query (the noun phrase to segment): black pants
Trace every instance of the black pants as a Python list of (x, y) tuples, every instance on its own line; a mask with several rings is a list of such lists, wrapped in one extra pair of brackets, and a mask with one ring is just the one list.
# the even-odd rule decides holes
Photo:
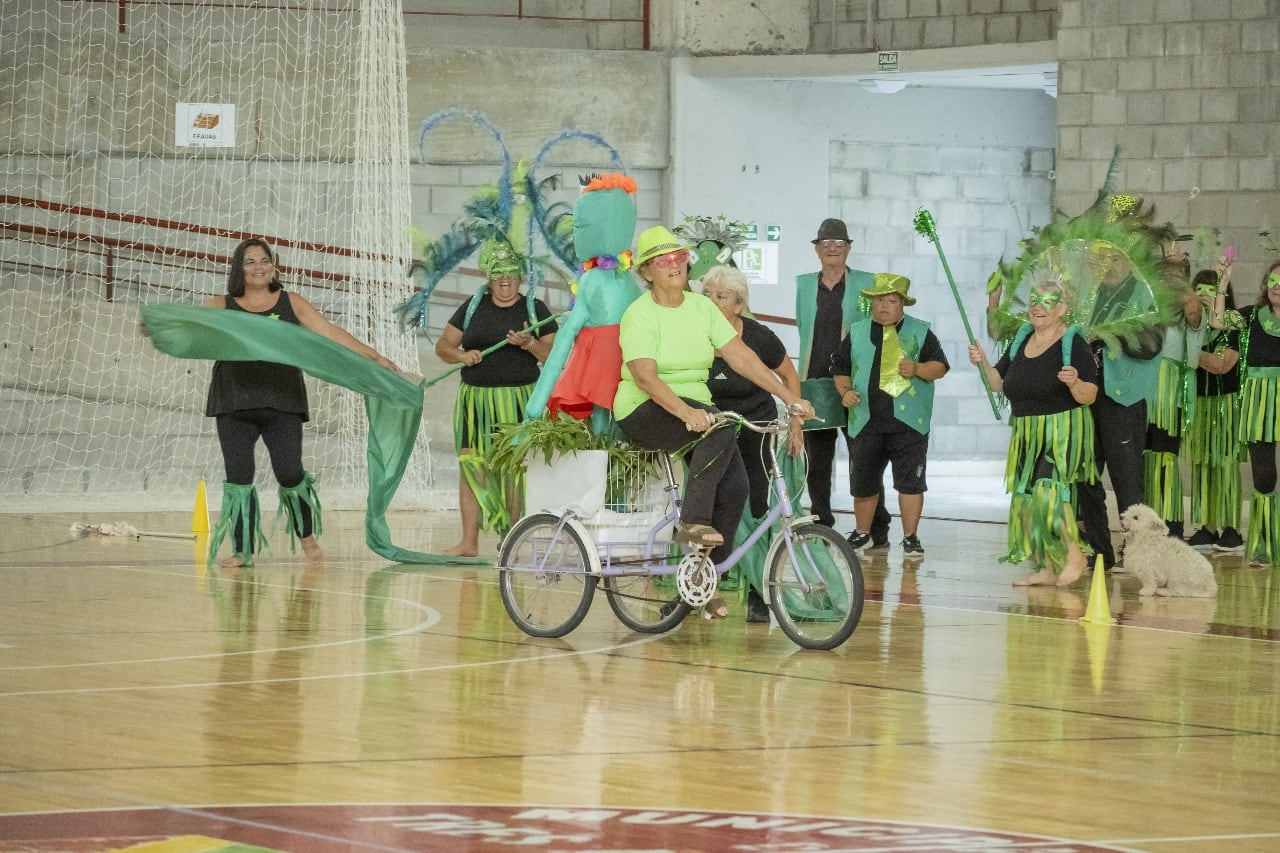
[[(302, 417), (298, 414), (282, 412), (274, 409), (252, 409), (216, 416), (217, 433), (223, 456), (226, 480), (232, 484), (253, 485), (256, 469), (255, 448), (260, 437), (267, 449), (275, 478), (280, 485), (287, 488), (295, 487), (303, 481), (305, 474), (302, 459)], [(295, 534), (302, 539), (312, 535), (312, 517), (310, 509), (304, 504)], [(247, 538), (240, 538), (241, 531), (237, 530), (235, 542), (252, 541), (252, 530)]]
[[(737, 439), (738, 449), (743, 461), (749, 488), (749, 504), (751, 515), (756, 518), (762, 518), (768, 511), (770, 486), (769, 475), (763, 455), (764, 446), (767, 436), (742, 427), (738, 434)], [(781, 447), (778, 452), (786, 452)]]
[(1276, 490), (1277, 480), (1276, 442), (1257, 442), (1246, 445), (1249, 453), (1253, 487), (1254, 491), (1261, 494), (1268, 494)]
[[(851, 445), (846, 429), (807, 430), (804, 434), (805, 448), (808, 459), (808, 467), (806, 484), (810, 502), (810, 512), (818, 517), (818, 522), (834, 528), (834, 517), (831, 507), (831, 497), (834, 460), (837, 435), (844, 436), (848, 453)], [(883, 483), (878, 494), (877, 507), (871, 525), (871, 531), (874, 541), (887, 538), (891, 517), (885, 503)], [(850, 451), (849, 493), (853, 494), (852, 455)]]
[[(712, 550), (710, 556), (713, 562), (720, 564), (732, 553), (734, 537), (748, 496), (747, 476), (733, 429), (722, 427), (704, 434), (686, 455), (688, 478), (682, 503), (681, 520), (691, 524), (709, 524), (724, 537), (724, 544)], [(700, 436), (689, 432), (682, 421), (649, 399), (617, 424), (630, 441), (642, 447), (669, 452), (678, 451)], [(714, 411), (714, 407), (686, 398), (680, 398), (690, 405), (708, 411)]]
[[(1148, 426), (1145, 400), (1124, 407), (1101, 391), (1092, 407), (1095, 430), (1095, 457), (1099, 478), (1107, 470), (1115, 493), (1118, 512), (1122, 513), (1131, 506), (1145, 500), (1144, 454)], [(1101, 482), (1090, 484), (1081, 482), (1078, 487), (1080, 519), (1085, 525), (1085, 539), (1097, 554), (1101, 554), (1108, 568), (1115, 560), (1112, 544), (1104, 489)]]

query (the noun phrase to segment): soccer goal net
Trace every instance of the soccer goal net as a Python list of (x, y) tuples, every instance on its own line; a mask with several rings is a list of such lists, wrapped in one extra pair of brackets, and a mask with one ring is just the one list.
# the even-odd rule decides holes
[[(0, 504), (85, 501), (160, 509), (167, 497), (192, 497), (201, 478), (215, 491), (224, 477), (212, 420), (202, 416), (211, 364), (170, 358), (155, 352), (137, 330), (138, 307), (150, 302), (200, 302), (225, 290), (227, 265), (234, 247), (248, 236), (264, 238), (276, 249), (284, 288), (303, 294), (332, 320), (411, 371), (419, 366), (415, 336), (399, 330), (391, 310), (408, 295), (410, 197), (403, 20), (398, 0), (25, 0), (0, 6), (0, 143), (5, 165), (0, 260)], [(357, 506), (366, 484), (364, 412), (354, 392), (308, 379), (311, 414), (303, 454), (329, 504), (343, 494)], [(399, 499), (412, 503), (429, 499), (430, 457), (422, 445), (408, 468)], [(259, 487), (275, 490), (263, 450), (259, 452)]]

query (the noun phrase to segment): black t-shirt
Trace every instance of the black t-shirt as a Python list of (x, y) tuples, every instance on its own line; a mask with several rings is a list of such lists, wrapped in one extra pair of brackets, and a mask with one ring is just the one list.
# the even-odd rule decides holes
[[(1050, 415), (1066, 411), (1081, 405), (1074, 400), (1068, 387), (1056, 377), (1063, 366), (1063, 347), (1061, 338), (1037, 357), (1028, 357), (1025, 353), (1026, 344), (1031, 340), (1029, 336), (1014, 359), (1008, 351), (994, 366), (1003, 379), (1003, 393), (1010, 402), (1012, 416)], [(1071, 365), (1077, 369), (1080, 381), (1097, 383), (1097, 367), (1090, 348), (1080, 335), (1072, 335)]]
[(1241, 312), (1248, 320), (1250, 327), (1247, 361), (1248, 367), (1273, 367), (1280, 366), (1280, 339), (1269, 334), (1263, 329), (1258, 319), (1258, 310), (1269, 310), (1251, 306)]
[(824, 286), (819, 272), (816, 301), (817, 303), (810, 349), (810, 355), (807, 378), (823, 378), (831, 376), (831, 357), (840, 348), (843, 319), (843, 304), (846, 286), (844, 277), (831, 290)]
[[(874, 433), (888, 433), (910, 431), (911, 427), (899, 420), (894, 413), (895, 398), (880, 389), (879, 382), (883, 334), (883, 326), (873, 321), (870, 325), (870, 339), (875, 348), (875, 354), (870, 371), (870, 385), (868, 401), (870, 412), (870, 420), (863, 430)], [(918, 363), (939, 361), (949, 370), (949, 363), (936, 335), (930, 329), (918, 355), (914, 360)], [(852, 375), (852, 358), (850, 341), (847, 335), (832, 357), (831, 375)], [(900, 332), (902, 324), (900, 320), (896, 327)]]
[[(306, 422), (309, 418), (307, 395), (302, 372), (299, 368), (274, 362), (258, 361), (218, 361), (214, 363), (207, 399), (205, 414), (211, 417), (247, 410), (268, 408), (298, 415)], [(301, 325), (286, 291), (280, 290), (275, 304), (267, 311), (253, 312), (243, 308), (229, 295), (225, 296), (225, 309), (269, 317), (297, 325)]]
[[(1238, 393), (1240, 386), (1239, 361), (1229, 372), (1220, 375), (1210, 373), (1202, 368), (1197, 367), (1197, 396), (1203, 397), (1224, 395)], [(1235, 330), (1211, 330), (1201, 351), (1212, 354), (1225, 349), (1239, 350), (1239, 332)]]
[[(505, 339), (507, 331), (520, 331), (529, 321), (526, 302), (523, 296), (513, 305), (503, 308), (494, 305), (490, 294), (485, 292), (469, 324), (463, 327), (469, 302), (462, 303), (447, 324), (462, 330), (461, 348), (469, 350), (483, 350)], [(466, 384), (477, 387), (510, 387), (527, 385), (537, 381), (539, 374), (539, 364), (532, 354), (518, 347), (507, 345), (485, 356), (479, 364), (462, 368), (460, 378)], [(534, 307), (537, 320), (542, 320), (552, 315), (542, 300), (535, 300)], [(555, 333), (558, 324), (551, 322), (532, 332), (536, 338)]]
[[(736, 412), (753, 421), (771, 420), (776, 416), (777, 406), (773, 396), (733, 370), (722, 357), (716, 356), (711, 364), (707, 383), (714, 404), (717, 408)], [(768, 368), (775, 369), (787, 358), (785, 347), (777, 336), (769, 329), (751, 318), (743, 317), (742, 340), (761, 360)]]

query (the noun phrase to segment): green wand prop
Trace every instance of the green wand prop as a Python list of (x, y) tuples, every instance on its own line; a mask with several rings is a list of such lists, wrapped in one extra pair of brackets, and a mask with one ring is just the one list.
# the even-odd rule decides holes
[[(423, 384), (424, 388), (430, 387), (466, 366), (460, 363), (454, 366)], [(530, 326), (526, 327), (525, 331), (532, 332), (547, 324), (560, 318), (569, 312), (559, 312), (537, 322)], [(486, 356), (509, 344), (505, 339), (481, 351), (482, 356)]]
[[(919, 209), (914, 218), (914, 225), (916, 232), (925, 237), (935, 246), (951, 289), (970, 344), (973, 345), (977, 343), (965, 311), (964, 306), (952, 273), (938, 238), (935, 221), (927, 209)], [(979, 365), (979, 373), (995, 418), (1001, 421), (1001, 414), (984, 368)]]

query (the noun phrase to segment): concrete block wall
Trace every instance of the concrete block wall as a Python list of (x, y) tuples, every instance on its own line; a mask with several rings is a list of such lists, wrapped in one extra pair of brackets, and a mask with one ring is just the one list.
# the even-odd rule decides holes
[[(1180, 230), (1220, 232), (1222, 245), (1237, 245), (1236, 285), (1238, 301), (1256, 295), (1264, 268), (1275, 258), (1257, 232), (1280, 229), (1280, 68), (1280, 10), (1274, 2), (1109, 2), (1105, 0), (1061, 0), (1059, 35), (1058, 205), (1068, 214), (1089, 206), (1103, 180), (1115, 146), (1120, 147), (1116, 188), (1155, 204), (1157, 220), (1173, 222)], [(1214, 257), (1194, 258), (1196, 267), (1212, 266)]]
[[(505, 0), (500, 11), (487, 13), (470, 5), (454, 3), (455, 12), (442, 11), (448, 4), (424, 0), (411, 8), (406, 2), (405, 25), (408, 43), (423, 46), (482, 45), (494, 49), (535, 45), (545, 48), (603, 50), (642, 50), (644, 43), (644, 27), (640, 0), (601, 0), (606, 4), (602, 12), (597, 2), (587, 2), (585, 10), (581, 0), (548, 0), (544, 8), (559, 7), (561, 11), (537, 12), (536, 0), (526, 0), (523, 4), (525, 19), (514, 18), (516, 4), (511, 0)], [(617, 7), (617, 11), (609, 11), (609, 2)]]
[(831, 188), (830, 213), (847, 221), (853, 242), (849, 265), (873, 272), (895, 272), (911, 278), (910, 294), (918, 300), (907, 312), (929, 322), (947, 354), (952, 371), (937, 384), (929, 456), (940, 461), (1001, 457), (1008, 445), (1007, 413), (997, 422), (975, 369), (968, 363), (965, 327), (934, 245), (915, 233), (910, 224), (923, 198), (937, 223), (939, 240), (956, 281), (973, 333), (981, 339), (985, 333), (985, 281), (1002, 256), (1012, 257), (1031, 226), (1049, 221), (1054, 160), (1052, 149), (973, 146), (871, 144), (845, 140), (830, 143)]
[(1055, 36), (1058, 0), (851, 0), (814, 0), (811, 6), (811, 52), (829, 52), (886, 49), (902, 50), (1024, 43), (1052, 40)]

